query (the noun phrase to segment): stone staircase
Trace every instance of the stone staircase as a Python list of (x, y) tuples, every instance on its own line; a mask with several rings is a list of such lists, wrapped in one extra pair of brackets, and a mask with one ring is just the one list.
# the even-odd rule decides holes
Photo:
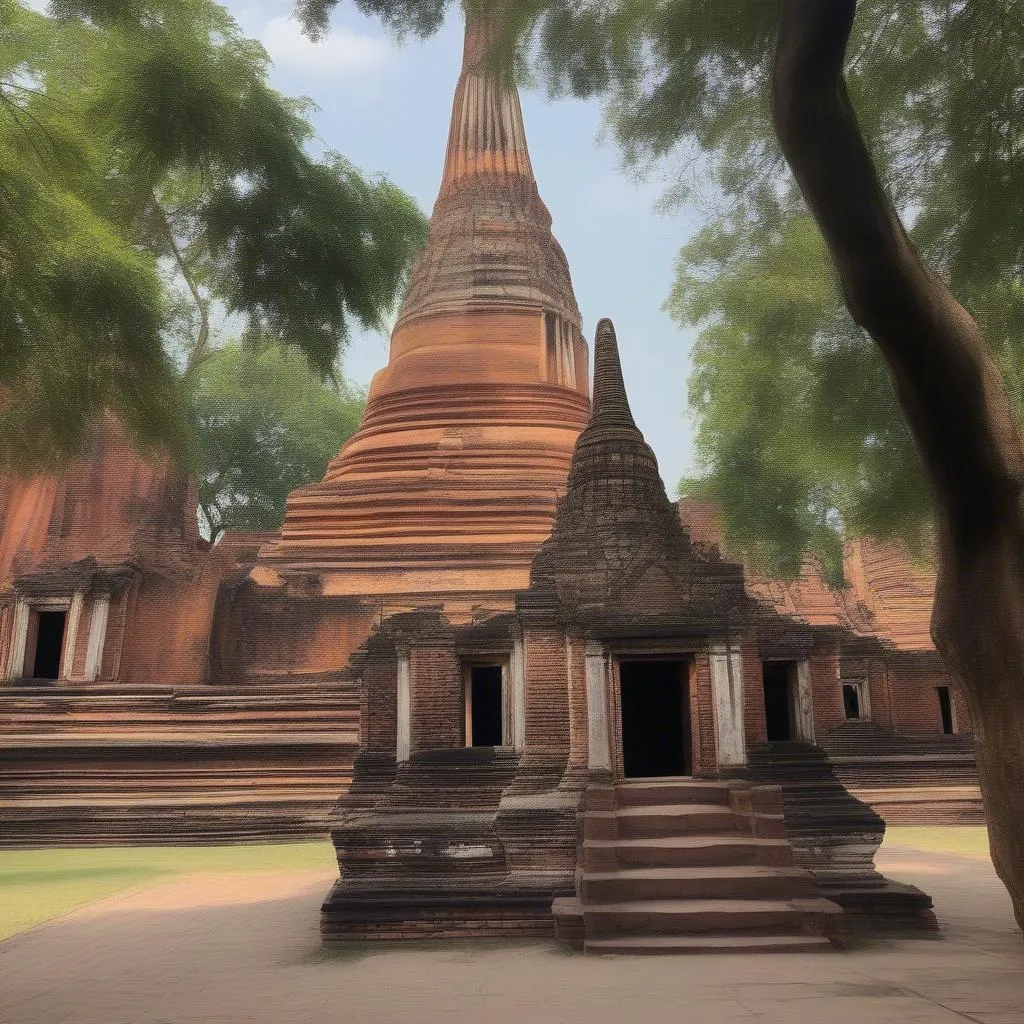
[(741, 783), (663, 779), (640, 780), (589, 789), (583, 814), (576, 900), (555, 900), (556, 935), (589, 953), (805, 952), (828, 949), (842, 911), (834, 904), (822, 898), (811, 873), (794, 866), (792, 850), (784, 835), (778, 792)]

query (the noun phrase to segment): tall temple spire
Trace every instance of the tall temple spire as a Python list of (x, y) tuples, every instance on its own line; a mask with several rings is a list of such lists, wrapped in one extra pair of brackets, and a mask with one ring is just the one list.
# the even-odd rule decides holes
[(408, 594), (410, 601), (433, 600), (444, 594), (486, 594), (488, 601), (506, 601), (528, 581), (530, 559), (550, 532), (558, 496), (564, 492), (573, 446), (589, 414), (589, 356), (565, 254), (552, 232), (552, 217), (540, 197), (529, 158), (520, 103), (512, 73), (488, 56), (500, 22), (471, 13), (467, 21), (463, 60), (453, 102), (442, 181), (431, 219), (428, 241), (415, 262), (391, 341), (388, 364), (374, 376), (361, 428), (328, 467), (323, 481), (291, 493), (279, 542), (263, 550), (257, 576), (272, 582), (287, 579), (305, 587), (318, 578), (325, 593), (351, 596)]
[(522, 178), (533, 184), (533, 173), (528, 151), (519, 97), (509, 74), (501, 73), (487, 57), (497, 36), (495, 23), (476, 15), (467, 17), (462, 68), (455, 94), (441, 189), (442, 194), (467, 178), (480, 174)]
[(519, 603), (556, 600), (566, 609), (610, 610), (631, 587), (642, 585), (669, 597), (669, 605), (679, 605), (689, 592), (690, 542), (682, 528), (676, 508), (668, 498), (653, 451), (634, 422), (624, 384), (614, 326), (609, 319), (601, 319), (596, 332), (591, 418), (575, 444), (565, 495), (560, 501), (553, 531), (532, 564), (530, 594)]
[(489, 56), (499, 28), (495, 21), (472, 13), (466, 23), (463, 62), (454, 97), (442, 181), (432, 217), (429, 241), (411, 271), (408, 288), (399, 315), (398, 328), (422, 318), (478, 309), (514, 311), (540, 308), (557, 320), (556, 333), (575, 341), (580, 335), (580, 317), (565, 255), (551, 231), (552, 218), (539, 195), (529, 156), (521, 107), (513, 75)]
[(638, 488), (646, 494), (660, 495), (659, 504), (667, 501), (654, 454), (633, 419), (624, 384), (615, 330), (611, 320), (602, 318), (596, 331), (592, 411), (588, 424), (577, 440), (568, 479), (569, 501), (578, 492), (604, 491), (612, 480), (619, 481), (615, 489), (617, 504), (635, 502), (637, 508), (643, 507), (647, 498), (634, 493)]
[(636, 429), (625, 389), (614, 326), (610, 319), (604, 318), (598, 324), (595, 341), (594, 360), (594, 374), (591, 425), (620, 426)]

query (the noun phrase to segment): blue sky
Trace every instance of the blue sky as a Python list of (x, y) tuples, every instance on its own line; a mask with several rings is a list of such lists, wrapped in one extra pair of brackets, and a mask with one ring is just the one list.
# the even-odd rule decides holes
[[(691, 334), (676, 327), (661, 309), (672, 282), (674, 255), (698, 226), (693, 214), (659, 215), (653, 210), (661, 192), (658, 182), (637, 184), (622, 169), (615, 144), (597, 141), (602, 121), (598, 104), (570, 101), (551, 102), (539, 91), (521, 95), (533, 166), (541, 193), (552, 214), (554, 230), (568, 258), (588, 340), (601, 316), (614, 319), (621, 347), (624, 375), (635, 417), (656, 454), (670, 495), (681, 475), (693, 470), (692, 429), (685, 402)], [(247, 35), (260, 39), (274, 60), (273, 84), (284, 93), (309, 96), (321, 109), (313, 117), (323, 146), (339, 151), (368, 174), (383, 174), (412, 195), (429, 214), (440, 180), (453, 92), (461, 61), (462, 20), (453, 15), (438, 36), (396, 44), (378, 22), (364, 17), (343, 1), (335, 12), (330, 34), (316, 46), (304, 38), (291, 17), (291, 0), (233, 0), (227, 4)], [(387, 360), (387, 339), (376, 334), (355, 337), (346, 357), (346, 375), (364, 385)]]

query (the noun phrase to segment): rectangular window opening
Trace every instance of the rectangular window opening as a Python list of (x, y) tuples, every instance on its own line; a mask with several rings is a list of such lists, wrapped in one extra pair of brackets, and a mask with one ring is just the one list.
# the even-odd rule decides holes
[(503, 668), (502, 664), (470, 665), (467, 676), (465, 696), (466, 706), (465, 722), (467, 747), (492, 747), (504, 745), (503, 725), (504, 721)]
[(861, 719), (862, 715), (861, 705), (862, 705), (860, 683), (844, 683), (842, 688), (843, 692), (843, 701), (844, 713), (846, 720), (852, 721)]
[(950, 689), (948, 686), (939, 686), (937, 689), (943, 733), (949, 735), (955, 734)]
[(58, 680), (60, 676), (67, 613), (65, 609), (50, 611), (33, 611), (30, 624), (29, 643), (26, 648), (26, 664), (31, 670), (28, 674), (31, 678), (45, 680)]
[(554, 313), (544, 312), (544, 319), (546, 364), (546, 378), (548, 382), (557, 382), (558, 376), (557, 330), (558, 318)]

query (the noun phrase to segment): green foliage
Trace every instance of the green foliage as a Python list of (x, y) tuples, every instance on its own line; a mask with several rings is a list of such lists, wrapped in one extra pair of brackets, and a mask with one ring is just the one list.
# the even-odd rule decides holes
[(708, 473), (679, 489), (721, 501), (727, 535), (762, 567), (782, 577), (797, 574), (804, 550), (817, 551), (830, 578), (841, 581), (841, 535), (844, 531), (881, 536), (900, 534), (919, 552), (924, 545), (929, 506), (909, 433), (904, 427), (883, 365), (871, 341), (848, 318), (827, 267), (826, 248), (809, 214), (786, 219), (778, 230), (757, 236), (757, 259), (738, 258), (737, 250), (750, 233), (717, 224), (700, 232), (680, 253), (676, 282), (667, 305), (676, 319), (705, 325), (694, 348), (688, 401), (700, 425), (696, 451)]
[[(828, 257), (783, 161), (770, 119), (770, 82), (777, 0), (746, 0), (725, 4), (693, 0), (467, 0), (466, 6), (502, 11), (507, 27), (505, 45), (519, 44), (520, 62), (528, 55), (551, 93), (603, 97), (610, 126), (628, 161), (641, 171), (655, 164), (672, 178), (666, 205), (698, 203), (708, 225), (681, 251), (668, 310), (681, 326), (699, 327), (689, 399), (697, 420), (702, 493), (723, 502), (729, 539), (775, 572), (794, 572), (805, 549), (816, 550), (836, 574), (842, 534), (898, 536), (919, 552), (925, 545), (933, 516), (920, 461), (902, 418), (886, 368), (873, 344), (852, 321), (830, 276)], [(1024, 407), (1024, 0), (860, 0), (846, 67), (852, 99), (880, 172), (924, 254), (980, 323), (1003, 371), (1014, 407)], [(422, 8), (412, 0), (380, 0), (372, 5), (393, 23)]]
[(194, 407), (203, 467), (199, 480), (199, 505), (204, 532), (214, 540), (222, 530), (273, 530), (281, 526), (287, 495), (297, 487), (322, 478), (327, 464), (359, 426), (366, 397), (342, 384), (325, 384), (300, 353), (272, 346), (260, 351), (235, 343), (216, 351), (196, 369)]
[(385, 180), (369, 181), (336, 153), (317, 159), (305, 149), (313, 137), (308, 102), (283, 97), (267, 84), (268, 57), (213, 0), (137, 0), (131, 3), (59, 0), (44, 18), (9, 0), (0, 5), (0, 268), (4, 302), (0, 312), (0, 385), (4, 390), (0, 461), (38, 469), (80, 449), (91, 420), (102, 407), (112, 408), (140, 440), (185, 445), (187, 394), (167, 351), (191, 374), (216, 343), (210, 335), (211, 310), (220, 309), (242, 324), (244, 337), (257, 348), (271, 343), (296, 347), (323, 376), (332, 376), (352, 323), (381, 330), (403, 285), (405, 272), (426, 237), (426, 220), (413, 201)]
[(132, 245), (109, 216), (104, 198), (96, 188), (103, 152), (85, 122), (71, 116), (62, 102), (47, 93), (43, 79), (54, 73), (61, 54), (51, 22), (9, 0), (0, 0), (0, 215), (0, 462), (45, 467), (83, 444), (90, 420), (103, 408), (113, 409), (144, 444), (185, 436), (184, 406), (176, 374), (162, 347), (165, 312), (155, 258)]

